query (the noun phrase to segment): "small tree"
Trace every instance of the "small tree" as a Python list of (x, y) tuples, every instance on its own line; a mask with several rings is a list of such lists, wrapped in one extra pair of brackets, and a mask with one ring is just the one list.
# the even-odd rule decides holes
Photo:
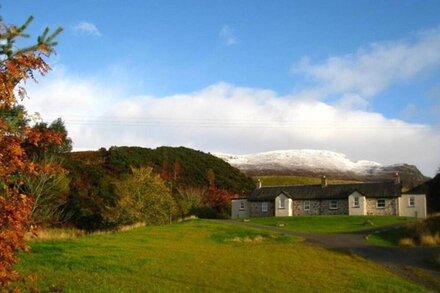
[(47, 166), (55, 166), (41, 171), (36, 176), (22, 176), (23, 189), (27, 194), (32, 194), (33, 198), (31, 214), (31, 220), (34, 225), (39, 225), (56, 224), (64, 221), (68, 218), (63, 212), (61, 207), (66, 203), (67, 199), (66, 197), (69, 190), (69, 183), (70, 181), (65, 171), (56, 167), (60, 165), (59, 159), (53, 157), (45, 158), (44, 164)]
[(208, 169), (207, 171), (207, 175), (206, 175), (208, 182), (209, 186), (211, 187), (215, 186), (215, 174), (213, 170), (212, 169)]
[(30, 145), (45, 147), (51, 144), (59, 144), (62, 140), (60, 136), (52, 132), (42, 135), (38, 130), (29, 126), (26, 112), (23, 107), (17, 107), (18, 101), (26, 96), (26, 92), (23, 86), (25, 81), (29, 79), (34, 79), (34, 72), (44, 74), (50, 69), (43, 59), (44, 55), (48, 56), (56, 45), (55, 38), (61, 31), (61, 27), (49, 35), (49, 31), (47, 27), (34, 45), (23, 48), (17, 48), (15, 42), (20, 38), (29, 36), (24, 32), (33, 19), (31, 16), (23, 25), (19, 26), (5, 24), (0, 17), (0, 286), (6, 288), (17, 275), (13, 270), (13, 264), (15, 263), (18, 251), (26, 249), (24, 234), (29, 229), (32, 207), (32, 199), (31, 194), (26, 194), (21, 187), (21, 182), (17, 180), (19, 174), (27, 174), (27, 176), (35, 176), (43, 169), (48, 167), (32, 162), (24, 146), (25, 142)]
[(153, 174), (152, 168), (147, 167), (139, 168), (132, 168), (132, 174), (120, 181), (115, 183), (116, 189), (119, 199), (113, 215), (115, 217), (118, 224), (132, 224), (138, 222), (144, 222), (147, 224), (164, 224), (170, 221), (170, 218), (176, 214), (176, 208), (173, 199), (169, 190), (159, 175)]
[(177, 205), (182, 218), (188, 215), (202, 206), (203, 200), (206, 194), (207, 189), (202, 187), (188, 186), (178, 187), (177, 192), (174, 196)]

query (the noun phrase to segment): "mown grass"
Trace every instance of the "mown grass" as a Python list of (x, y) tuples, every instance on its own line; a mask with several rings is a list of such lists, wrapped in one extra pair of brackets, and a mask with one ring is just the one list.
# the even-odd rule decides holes
[[(260, 179), (263, 186), (269, 186), (290, 185), (306, 185), (321, 184), (321, 177), (295, 176), (291, 176), (273, 175), (271, 176), (255, 176), (254, 181)], [(357, 181), (344, 180), (336, 179), (328, 179), (328, 184), (349, 183), (356, 183)]]
[[(239, 227), (224, 222), (199, 220), (159, 227), (146, 227), (113, 234), (86, 236), (71, 239), (40, 241), (31, 242), (32, 253), (23, 255), (17, 269), (23, 274), (35, 274), (38, 280), (26, 286), (34, 286), (43, 292), (217, 292), (294, 292), (342, 291), (371, 292), (424, 292), (424, 289), (392, 274), (377, 264), (341, 252), (329, 251), (319, 247), (305, 243), (296, 238), (288, 238), (249, 228)], [(260, 239), (256, 241), (229, 241), (236, 238), (243, 239)]]
[(303, 232), (326, 233), (338, 233), (359, 231), (391, 224), (406, 223), (413, 221), (413, 219), (409, 218), (393, 216), (360, 216), (338, 215), (332, 215), (328, 216), (324, 215), (318, 216), (304, 216), (282, 217), (259, 217), (251, 218), (249, 222), (270, 226), (280, 226), (280, 224), (284, 224), (284, 229)]

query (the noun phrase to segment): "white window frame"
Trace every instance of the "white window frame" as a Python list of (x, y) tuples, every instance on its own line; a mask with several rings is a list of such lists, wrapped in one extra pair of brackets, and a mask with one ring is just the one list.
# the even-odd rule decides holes
[(268, 212), (268, 202), (262, 202), (261, 209), (262, 212)]
[(284, 198), (279, 198), (279, 209), (284, 209), (285, 207), (285, 198), (283, 197)]
[(243, 210), (245, 209), (245, 203), (246, 202), (242, 201), (240, 203), (240, 208), (238, 209)]
[[(338, 208), (338, 201), (336, 200), (331, 200), (329, 204), (329, 209), (332, 210), (337, 210)], [(334, 205), (332, 204), (337, 203)]]
[(304, 209), (305, 211), (309, 211), (310, 209), (310, 201), (309, 200), (305, 200), (303, 204), (304, 205)]
[[(386, 206), (386, 200), (384, 199), (377, 199), (376, 203), (376, 207), (380, 209), (384, 209)], [(380, 204), (378, 203), (381, 201), (383, 201), (383, 206)]]
[(415, 207), (415, 197), (412, 196), (408, 198), (408, 207)]
[(353, 197), (353, 208), (359, 208), (360, 206), (360, 198), (358, 196), (354, 196), (356, 197)]

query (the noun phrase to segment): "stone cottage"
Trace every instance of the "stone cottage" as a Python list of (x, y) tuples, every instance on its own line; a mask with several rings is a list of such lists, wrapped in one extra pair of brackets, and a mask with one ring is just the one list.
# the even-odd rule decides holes
[(387, 215), (418, 217), (422, 218), (426, 217), (426, 199), (424, 194), (402, 194), (400, 179), (397, 173), (395, 181), (341, 184), (328, 185), (326, 176), (322, 177), (321, 184), (313, 185), (273, 186), (262, 187), (259, 180), (256, 189), (246, 198), (233, 198), (232, 203), (232, 211), (231, 218), (242, 218), (264, 216), (273, 216), (280, 217), (302, 215)]

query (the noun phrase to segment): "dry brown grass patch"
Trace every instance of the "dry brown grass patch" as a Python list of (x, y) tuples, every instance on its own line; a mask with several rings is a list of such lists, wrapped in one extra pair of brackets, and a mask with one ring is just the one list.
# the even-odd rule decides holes
[(413, 239), (411, 238), (403, 238), (399, 240), (399, 246), (412, 247), (416, 246), (415, 245), (415, 243)]
[(440, 235), (438, 232), (435, 234), (428, 234), (428, 233), (420, 235), (420, 239), (419, 241), (421, 246), (435, 246), (440, 245)]
[(237, 237), (239, 236), (229, 239), (224, 240), (227, 242), (235, 242), (252, 243), (256, 243), (263, 242), (265, 239), (266, 238), (260, 235), (258, 235), (251, 237), (247, 236), (243, 237)]

